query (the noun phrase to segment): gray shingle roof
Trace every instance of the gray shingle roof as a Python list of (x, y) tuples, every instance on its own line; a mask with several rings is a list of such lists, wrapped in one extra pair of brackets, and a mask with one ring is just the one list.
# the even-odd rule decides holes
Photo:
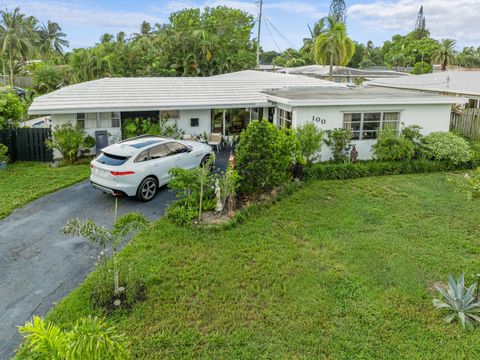
[(151, 110), (184, 109), (192, 109), (222, 107), (264, 106), (268, 104), (262, 90), (275, 89), (294, 86), (308, 87), (313, 86), (331, 86), (336, 84), (325, 81), (304, 76), (272, 73), (248, 70), (239, 72), (204, 78), (188, 78), (170, 77), (148, 78), (107, 78), (71, 85), (42, 96), (35, 98), (29, 109), (29, 114), (45, 114), (87, 112)]

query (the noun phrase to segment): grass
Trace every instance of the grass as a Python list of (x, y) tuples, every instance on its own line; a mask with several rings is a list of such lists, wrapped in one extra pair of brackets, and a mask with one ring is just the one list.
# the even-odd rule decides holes
[[(179, 228), (161, 220), (135, 238), (121, 253), (121, 258), (143, 274), (148, 288), (148, 299), (130, 311), (116, 313), (108, 319), (130, 338), (133, 358), (212, 359), (458, 359), (476, 358), (480, 352), (479, 331), (465, 332), (457, 325), (443, 324), (441, 312), (433, 310), (434, 282), (445, 282), (448, 272), (456, 276), (465, 271), (468, 284), (474, 281), (474, 276), (479, 270), (479, 203), (465, 201), (444, 174), (422, 174), (358, 179), (349, 181), (321, 181), (310, 184), (272, 206), (250, 217), (245, 223), (226, 230)], [(54, 308), (47, 318), (65, 327), (81, 316), (100, 313), (90, 307), (90, 290), (95, 284), (95, 272), (82, 285)]]
[(44, 195), (73, 184), (85, 179), (89, 176), (89, 168), (87, 164), (69, 166), (65, 166), (57, 168), (51, 168), (49, 164), (37, 162), (17, 162), (8, 165), (7, 170), (0, 170), (0, 219), (6, 217), (15, 209), (27, 203)]

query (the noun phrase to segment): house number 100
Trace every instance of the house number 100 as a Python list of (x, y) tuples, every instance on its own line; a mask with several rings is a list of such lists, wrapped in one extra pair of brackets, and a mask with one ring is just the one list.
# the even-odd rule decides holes
[(313, 116), (312, 119), (314, 121), (318, 123), (321, 123), (322, 125), (326, 124), (326, 119), (321, 119), (323, 118)]

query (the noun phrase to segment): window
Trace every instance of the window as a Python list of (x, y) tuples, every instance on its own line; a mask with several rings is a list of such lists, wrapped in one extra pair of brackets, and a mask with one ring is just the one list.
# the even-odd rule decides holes
[(398, 131), (399, 127), (400, 116), (400, 112), (367, 112), (363, 113), (344, 113), (343, 125), (344, 129), (350, 130), (352, 133), (352, 140), (369, 140), (378, 138), (378, 132), (383, 129), (390, 129)]
[(103, 153), (98, 156), (96, 160), (101, 163), (106, 165), (115, 166), (119, 166), (124, 164), (129, 158), (129, 157), (115, 155), (106, 153)]
[(180, 118), (178, 110), (166, 110), (160, 112), (160, 117), (163, 119), (178, 119)]
[(199, 125), (199, 118), (191, 118), (190, 121), (191, 125), (189, 126), (194, 127), (198, 127)]
[(112, 112), (111, 115), (111, 127), (114, 128), (119, 128), (120, 126), (120, 112)]
[(292, 126), (292, 113), (291, 111), (287, 111), (282, 109), (278, 109), (278, 123), (279, 127), (291, 128)]
[(149, 159), (153, 160), (157, 159), (162, 158), (168, 155), (168, 151), (165, 145), (161, 144), (163, 145), (156, 146), (150, 149), (149, 154)]
[(188, 148), (185, 146), (179, 143), (175, 142), (170, 142), (172, 143), (167, 143), (166, 146), (168, 149), (168, 156), (186, 152), (188, 151)]
[(85, 113), (77, 113), (76, 116), (77, 122), (77, 126), (82, 129), (85, 129)]
[(135, 160), (136, 164), (138, 162), (143, 162), (148, 160), (149, 158), (149, 149), (142, 151), (137, 157)]

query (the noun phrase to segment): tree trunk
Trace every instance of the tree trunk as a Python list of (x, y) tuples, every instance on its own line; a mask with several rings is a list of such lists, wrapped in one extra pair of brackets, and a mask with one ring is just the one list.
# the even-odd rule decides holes
[(447, 62), (445, 59), (442, 65), (442, 71), (446, 71), (447, 66)]
[(13, 87), (13, 56), (11, 48), (10, 47), (9, 56), (9, 82), (12, 87)]
[(329, 76), (329, 80), (332, 81), (333, 81), (333, 53), (331, 53), (330, 56), (330, 61)]

